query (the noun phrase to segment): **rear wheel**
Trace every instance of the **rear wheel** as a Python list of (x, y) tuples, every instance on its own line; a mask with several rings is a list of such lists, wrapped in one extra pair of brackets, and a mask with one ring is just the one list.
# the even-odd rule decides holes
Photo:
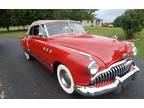
[(25, 52), (24, 53), (27, 60), (31, 60), (32, 58), (32, 57), (29, 53)]
[(69, 69), (64, 65), (60, 64), (57, 69), (57, 76), (59, 83), (61, 87), (65, 92), (69, 94), (73, 94), (74, 92), (74, 82), (71, 74)]

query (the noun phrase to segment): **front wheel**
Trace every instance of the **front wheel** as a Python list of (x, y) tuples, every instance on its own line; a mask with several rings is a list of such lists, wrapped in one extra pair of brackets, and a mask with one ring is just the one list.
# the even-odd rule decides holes
[(70, 70), (64, 65), (60, 64), (57, 69), (57, 76), (59, 83), (61, 87), (65, 92), (69, 94), (73, 94), (74, 92), (74, 83)]

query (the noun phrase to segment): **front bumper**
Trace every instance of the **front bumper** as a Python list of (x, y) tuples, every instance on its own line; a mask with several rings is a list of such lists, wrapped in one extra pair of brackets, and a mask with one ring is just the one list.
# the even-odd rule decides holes
[(140, 70), (137, 66), (136, 67), (135, 65), (133, 70), (129, 72), (125, 75), (122, 77), (118, 77), (118, 75), (115, 79), (114, 83), (101, 87), (90, 86), (86, 86), (85, 88), (85, 86), (81, 86), (77, 85), (75, 87), (75, 91), (83, 95), (91, 96), (95, 96), (108, 93), (109, 92), (111, 92), (115, 90), (121, 90), (122, 86), (123, 88), (123, 84), (125, 81), (126, 83), (128, 79), (129, 80), (133, 79)]

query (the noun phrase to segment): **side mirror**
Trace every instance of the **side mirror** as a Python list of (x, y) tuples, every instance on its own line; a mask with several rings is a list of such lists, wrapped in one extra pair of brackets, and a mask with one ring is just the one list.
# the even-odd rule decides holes
[(41, 37), (43, 36), (43, 33), (41, 33), (37, 34)]
[(27, 38), (31, 38), (31, 36), (27, 34), (26, 36)]

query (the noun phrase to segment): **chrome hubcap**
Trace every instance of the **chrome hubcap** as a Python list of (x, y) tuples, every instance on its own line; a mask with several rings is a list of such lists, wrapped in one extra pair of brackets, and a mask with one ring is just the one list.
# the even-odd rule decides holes
[(62, 83), (64, 86), (64, 87), (69, 88), (71, 87), (71, 81), (66, 71), (65, 70), (61, 70), (60, 73), (60, 79)]
[(26, 58), (29, 59), (29, 54), (27, 53), (25, 53)]

